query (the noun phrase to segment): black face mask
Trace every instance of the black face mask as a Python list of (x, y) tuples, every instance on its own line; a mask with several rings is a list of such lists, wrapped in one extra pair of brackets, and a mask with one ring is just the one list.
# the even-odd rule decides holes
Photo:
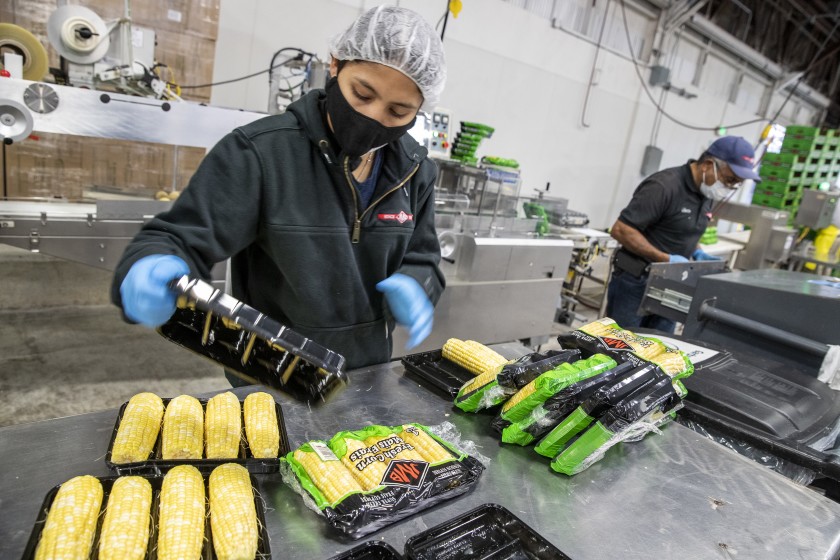
[(333, 127), (333, 132), (344, 154), (352, 158), (357, 158), (375, 148), (380, 147), (399, 138), (415, 125), (416, 117), (405, 125), (396, 127), (387, 127), (353, 109), (342, 93), (336, 78), (331, 78), (326, 85), (326, 109)]

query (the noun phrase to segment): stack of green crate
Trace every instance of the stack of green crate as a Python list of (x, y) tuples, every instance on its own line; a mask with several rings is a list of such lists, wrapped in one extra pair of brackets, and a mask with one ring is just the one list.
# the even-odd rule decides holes
[(699, 243), (703, 245), (711, 245), (718, 242), (717, 226), (708, 226), (700, 238)]
[(451, 159), (458, 160), (471, 165), (477, 165), (478, 161), (476, 154), (478, 148), (484, 138), (490, 138), (494, 132), (494, 128), (480, 123), (461, 121), (461, 129), (454, 139), (451, 150)]
[(780, 154), (765, 154), (760, 171), (762, 181), (756, 185), (752, 202), (758, 205), (780, 209), (790, 212), (792, 220), (797, 212), (803, 189), (818, 189), (820, 184), (834, 181), (840, 174), (840, 130), (801, 126), (788, 126), (786, 132)]

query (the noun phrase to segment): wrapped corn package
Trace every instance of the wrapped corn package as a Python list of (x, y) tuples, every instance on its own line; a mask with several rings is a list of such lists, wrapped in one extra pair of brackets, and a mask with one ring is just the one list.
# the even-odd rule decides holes
[(540, 405), (557, 393), (578, 382), (598, 375), (617, 366), (616, 361), (605, 355), (597, 354), (585, 359), (570, 363), (564, 363), (542, 374), (521, 389), (503, 404), (500, 414), (492, 422), (492, 427), (501, 432), (506, 427), (527, 417), (533, 409)]
[(585, 430), (594, 422), (636, 391), (654, 383), (667, 384), (671, 379), (652, 364), (648, 364), (634, 368), (621, 378), (613, 383), (603, 386), (598, 389), (568, 415), (539, 442), (534, 450), (541, 455), (548, 457), (553, 457), (559, 453), (568, 442)]
[(455, 399), (455, 406), (466, 412), (475, 412), (479, 410), (495, 406), (505, 401), (542, 374), (563, 364), (580, 358), (580, 351), (574, 349), (561, 351), (553, 350), (549, 351), (544, 354), (534, 353), (526, 355), (511, 363), (500, 364), (488, 369), (482, 374), (465, 384), (461, 389)]
[(560, 335), (557, 339), (563, 348), (578, 349), (586, 356), (598, 353), (606, 354), (621, 362), (629, 361), (635, 365), (642, 365), (648, 362), (656, 364), (663, 372), (676, 379), (689, 376), (693, 371), (693, 365), (684, 353), (667, 347), (663, 342), (654, 337), (642, 336), (622, 328), (611, 319), (607, 317), (592, 322), (568, 333)]
[(554, 458), (551, 463), (551, 468), (557, 472), (570, 475), (580, 472), (602, 458), (606, 451), (616, 443), (641, 439), (646, 434), (672, 418), (674, 412), (682, 406), (682, 399), (687, 392), (680, 381), (672, 381), (665, 376), (652, 384), (644, 385), (621, 401), (577, 438), (568, 443)]
[[(427, 426), (408, 423), (400, 426), (370, 426), (357, 431), (338, 432), (328, 441), (310, 441), (287, 455), (285, 460), (284, 479), (303, 496), (309, 506), (324, 516), (335, 530), (353, 538), (358, 538), (444, 500), (452, 498), (466, 492), (476, 483), (484, 468), (480, 461), (460, 450), (456, 445), (436, 435)], [(459, 435), (450, 424), (448, 439), (457, 440)]]
[(572, 384), (560, 390), (532, 410), (525, 418), (502, 429), (502, 442), (507, 443), (514, 443), (520, 445), (527, 445), (547, 433), (602, 387), (615, 383), (629, 375), (634, 368), (631, 363), (621, 363), (610, 369), (578, 382)]

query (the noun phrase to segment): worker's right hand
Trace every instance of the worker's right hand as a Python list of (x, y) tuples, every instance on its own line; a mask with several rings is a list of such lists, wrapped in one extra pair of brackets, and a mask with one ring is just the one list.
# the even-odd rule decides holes
[(669, 263), (681, 263), (688, 262), (687, 258), (681, 255), (676, 254), (673, 254), (669, 255)]
[(176, 295), (169, 286), (170, 281), (190, 273), (189, 265), (182, 259), (174, 255), (152, 255), (141, 258), (131, 266), (120, 287), (122, 305), (126, 318), (154, 329), (166, 322), (176, 311)]

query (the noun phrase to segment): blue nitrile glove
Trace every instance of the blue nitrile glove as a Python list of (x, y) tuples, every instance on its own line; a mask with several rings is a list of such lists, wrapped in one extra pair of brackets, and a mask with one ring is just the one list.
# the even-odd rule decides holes
[(688, 259), (684, 257), (681, 255), (676, 254), (672, 254), (670, 255), (669, 256), (669, 263), (681, 263), (688, 262)]
[(418, 282), (413, 278), (404, 274), (396, 273), (376, 285), (377, 290), (384, 293), (391, 312), (398, 324), (407, 328), (409, 332), (409, 338), (406, 345), (406, 349), (412, 349), (421, 343), (432, 332), (434, 307), (425, 292)]
[(120, 287), (120, 291), (124, 313), (131, 320), (154, 329), (166, 322), (176, 311), (176, 296), (169, 286), (170, 281), (190, 273), (189, 266), (182, 258), (172, 255), (152, 255), (141, 258), (131, 266)]
[(719, 261), (724, 260), (720, 257), (711, 255), (699, 248), (697, 248), (692, 254), (692, 259), (696, 261)]

